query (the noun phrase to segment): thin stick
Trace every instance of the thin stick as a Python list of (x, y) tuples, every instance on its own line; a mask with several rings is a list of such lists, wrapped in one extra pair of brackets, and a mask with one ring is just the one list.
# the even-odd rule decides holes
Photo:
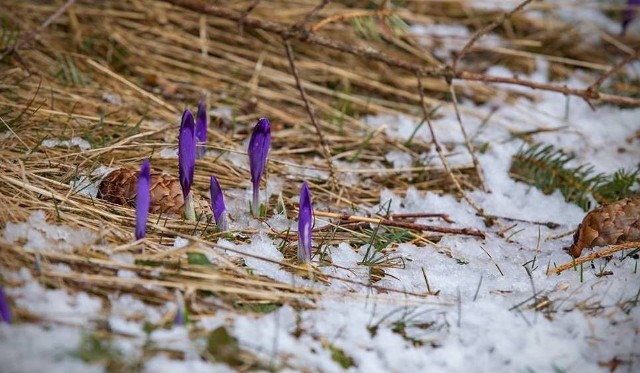
[(333, 189), (338, 185), (335, 173), (335, 167), (333, 163), (329, 146), (324, 137), (319, 124), (317, 121), (314, 110), (309, 101), (300, 79), (295, 62), (293, 52), (290, 43), (285, 39), (285, 48), (291, 71), (296, 83), (296, 85), (304, 102), (307, 112), (319, 138), (323, 154), (328, 164), (329, 170), (329, 181)]
[(509, 18), (529, 4), (533, 0), (525, 0), (509, 12), (505, 13), (500, 17), (490, 24), (477, 31), (469, 40), (455, 58), (452, 64), (452, 69), (454, 72), (457, 71), (457, 67), (458, 63), (468, 52), (476, 41), (486, 34), (502, 24), (505, 20)]
[(75, 3), (75, 0), (67, 0), (60, 8), (50, 16), (36, 29), (26, 34), (22, 37), (12, 46), (4, 50), (0, 56), (0, 60), (2, 60), (7, 56), (14, 53), (25, 44), (32, 40), (58, 18), (70, 7)]
[(402, 222), (381, 218), (376, 218), (356, 216), (348, 214), (327, 212), (314, 210), (314, 215), (338, 219), (346, 221), (361, 222), (404, 228), (417, 231), (428, 231), (441, 233), (445, 233), (466, 235), (475, 236), (483, 238), (485, 237), (485, 233), (476, 229), (466, 228), (454, 228)]
[(423, 88), (420, 75), (416, 75), (421, 106), (424, 118), (429, 128), (433, 143), (436, 149), (436, 151), (447, 173), (456, 187), (456, 189), (460, 192), (462, 196), (480, 215), (484, 216), (484, 210), (475, 204), (466, 194), (457, 178), (453, 173), (451, 168), (444, 154), (435, 134), (429, 115), (424, 96)]
[(297, 22), (291, 26), (291, 30), (298, 30), (303, 28), (306, 23), (331, 2), (331, 0), (323, 0), (315, 7), (301, 19)]
[(150, 93), (139, 87), (135, 84), (121, 76), (115, 73), (106, 67), (89, 58), (86, 59), (88, 64), (107, 75), (115, 79), (149, 99), (173, 113), (177, 113), (178, 111), (175, 107), (167, 103), (160, 99), (155, 95)]
[(567, 263), (547, 271), (547, 275), (554, 274), (558, 274), (568, 269), (573, 268), (580, 264), (600, 258), (609, 256), (619, 251), (631, 248), (635, 248), (640, 247), (640, 242), (630, 242), (622, 244), (613, 245), (605, 249), (590, 254), (584, 257), (575, 259), (571, 262)]
[(471, 142), (462, 122), (460, 111), (458, 105), (458, 100), (453, 86), (453, 82), (449, 82), (448, 84), (452, 99), (452, 101), (457, 120), (465, 142), (465, 144), (471, 156), (475, 171), (479, 179), (481, 187), (484, 192), (489, 192), (485, 182), (481, 166), (477, 157), (475, 153), (475, 148)]
[(604, 81), (616, 73), (626, 65), (631, 62), (639, 58), (640, 56), (640, 48), (621, 61), (599, 77), (592, 85), (587, 88), (587, 91), (592, 92), (597, 92)]

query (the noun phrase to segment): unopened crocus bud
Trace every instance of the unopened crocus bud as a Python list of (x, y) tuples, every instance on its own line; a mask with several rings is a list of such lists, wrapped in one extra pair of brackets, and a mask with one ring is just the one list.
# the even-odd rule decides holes
[(312, 252), (312, 235), (313, 217), (311, 197), (307, 183), (305, 181), (301, 189), (299, 206), (298, 229), (298, 249), (297, 254), (299, 263), (310, 263)]
[(222, 232), (228, 230), (228, 225), (226, 217), (226, 209), (223, 194), (220, 186), (216, 178), (212, 175), (210, 178), (210, 196), (211, 206), (215, 221), (218, 228)]
[(136, 223), (135, 234), (136, 240), (142, 239), (145, 235), (148, 215), (150, 206), (150, 201), (151, 197), (150, 192), (150, 161), (146, 158), (142, 163), (138, 177), (136, 191), (136, 197), (135, 201), (136, 205)]
[(252, 132), (249, 144), (248, 153), (250, 164), (251, 182), (252, 180), (253, 189), (252, 212), (254, 216), (258, 216), (260, 211), (259, 200), (259, 187), (261, 178), (265, 168), (271, 140), (270, 124), (267, 118), (260, 118), (257, 123)]
[(195, 212), (193, 204), (193, 199), (190, 190), (193, 181), (196, 155), (195, 154), (196, 147), (195, 140), (195, 122), (192, 114), (188, 109), (183, 112), (179, 136), (178, 156), (179, 160), (179, 178), (183, 193), (184, 199), (184, 210), (186, 219), (195, 221)]
[(204, 100), (199, 104), (195, 122), (195, 135), (197, 143), (196, 146), (196, 155), (197, 159), (203, 158), (206, 152), (207, 135), (208, 121), (208, 114), (206, 108), (206, 104)]
[(628, 26), (632, 21), (640, 8), (640, 0), (628, 0), (626, 6), (623, 11), (622, 16), (622, 24), (621, 35), (624, 35)]
[(11, 313), (8, 302), (8, 300), (6, 297), (4, 290), (2, 286), (0, 286), (0, 321), (2, 321), (8, 324), (12, 323)]

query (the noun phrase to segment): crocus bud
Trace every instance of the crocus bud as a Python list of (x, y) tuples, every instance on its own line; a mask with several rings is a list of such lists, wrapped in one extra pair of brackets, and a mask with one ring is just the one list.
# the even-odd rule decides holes
[(151, 195), (150, 194), (150, 161), (146, 158), (142, 163), (138, 177), (136, 191), (136, 225), (135, 234), (136, 240), (142, 239), (146, 233), (146, 227), (150, 204)]
[(206, 152), (207, 135), (208, 119), (208, 114), (206, 108), (206, 104), (204, 100), (199, 104), (195, 122), (195, 135), (197, 143), (196, 148), (196, 155), (197, 159), (203, 158)]
[(622, 26), (621, 35), (624, 35), (628, 26), (634, 18), (637, 12), (640, 7), (640, 0), (628, 0), (625, 8), (622, 14)]
[(226, 211), (223, 194), (220, 186), (216, 178), (212, 175), (210, 178), (210, 196), (211, 206), (215, 221), (217, 226), (220, 231), (225, 231), (228, 229), (228, 225), (226, 217)]
[(301, 189), (299, 206), (298, 229), (298, 249), (297, 254), (299, 263), (310, 263), (312, 252), (312, 234), (313, 218), (311, 197), (307, 183), (305, 181)]
[(253, 195), (252, 212), (254, 216), (258, 216), (260, 211), (259, 200), (259, 184), (266, 165), (267, 156), (270, 148), (270, 141), (271, 139), (270, 124), (267, 118), (260, 118), (257, 123), (252, 132), (249, 144), (248, 153), (250, 164), (251, 179), (253, 186)]
[(179, 178), (182, 189), (185, 202), (185, 216), (187, 220), (195, 221), (195, 213), (192, 196), (190, 190), (193, 181), (195, 164), (195, 122), (192, 114), (188, 109), (183, 112), (180, 130), (178, 151), (179, 165)]
[(8, 324), (10, 324), (12, 320), (9, 306), (8, 301), (4, 292), (4, 290), (2, 286), (0, 286), (0, 321), (2, 321)]

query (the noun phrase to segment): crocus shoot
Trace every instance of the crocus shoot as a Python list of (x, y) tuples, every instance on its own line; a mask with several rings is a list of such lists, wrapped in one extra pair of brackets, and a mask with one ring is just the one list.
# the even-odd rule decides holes
[(183, 112), (179, 136), (178, 156), (179, 164), (179, 179), (183, 193), (185, 218), (191, 221), (195, 221), (195, 211), (193, 203), (193, 195), (189, 192), (193, 181), (196, 155), (195, 132), (195, 122), (192, 114), (188, 109)]
[(298, 249), (297, 254), (299, 263), (308, 263), (311, 261), (312, 249), (312, 234), (313, 218), (311, 196), (307, 183), (305, 181), (301, 189), (299, 206), (298, 229)]
[(259, 189), (261, 177), (264, 171), (268, 154), (270, 147), (271, 134), (270, 129), (270, 122), (265, 118), (260, 118), (257, 123), (252, 132), (249, 144), (248, 153), (250, 164), (251, 179), (253, 187), (252, 212), (255, 217), (259, 216), (260, 209), (259, 198)]
[(135, 234), (136, 240), (142, 239), (146, 233), (146, 227), (150, 204), (150, 161), (145, 158), (141, 166), (137, 181), (136, 196), (135, 202), (136, 204), (136, 223)]
[(228, 229), (228, 225), (226, 217), (226, 211), (223, 194), (220, 186), (216, 178), (212, 175), (210, 178), (210, 196), (211, 206), (215, 221), (219, 231), (223, 232)]
[(3, 288), (0, 284), (0, 322), (6, 322), (4, 323), (10, 324), (12, 320), (9, 305)]
[(199, 103), (198, 110), (196, 115), (195, 124), (195, 135), (197, 143), (196, 144), (196, 158), (200, 159), (204, 157), (206, 152), (207, 135), (208, 121), (208, 117), (205, 100), (204, 100)]

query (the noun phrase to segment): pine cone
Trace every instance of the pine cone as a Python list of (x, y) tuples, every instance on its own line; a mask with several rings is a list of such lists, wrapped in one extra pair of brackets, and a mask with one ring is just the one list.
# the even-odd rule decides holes
[(579, 226), (574, 236), (574, 241), (569, 250), (570, 254), (576, 258), (580, 256), (583, 249), (598, 246), (603, 246), (627, 242), (640, 241), (640, 195), (635, 195), (607, 205), (604, 205), (588, 213)]
[[(150, 189), (151, 194), (150, 209), (150, 213), (165, 213), (174, 214), (180, 216), (183, 211), (184, 200), (179, 180), (175, 177), (151, 170)], [(98, 197), (115, 204), (125, 205), (135, 207), (135, 202), (138, 173), (138, 169), (128, 168), (120, 168), (107, 175), (102, 181), (99, 187)]]

